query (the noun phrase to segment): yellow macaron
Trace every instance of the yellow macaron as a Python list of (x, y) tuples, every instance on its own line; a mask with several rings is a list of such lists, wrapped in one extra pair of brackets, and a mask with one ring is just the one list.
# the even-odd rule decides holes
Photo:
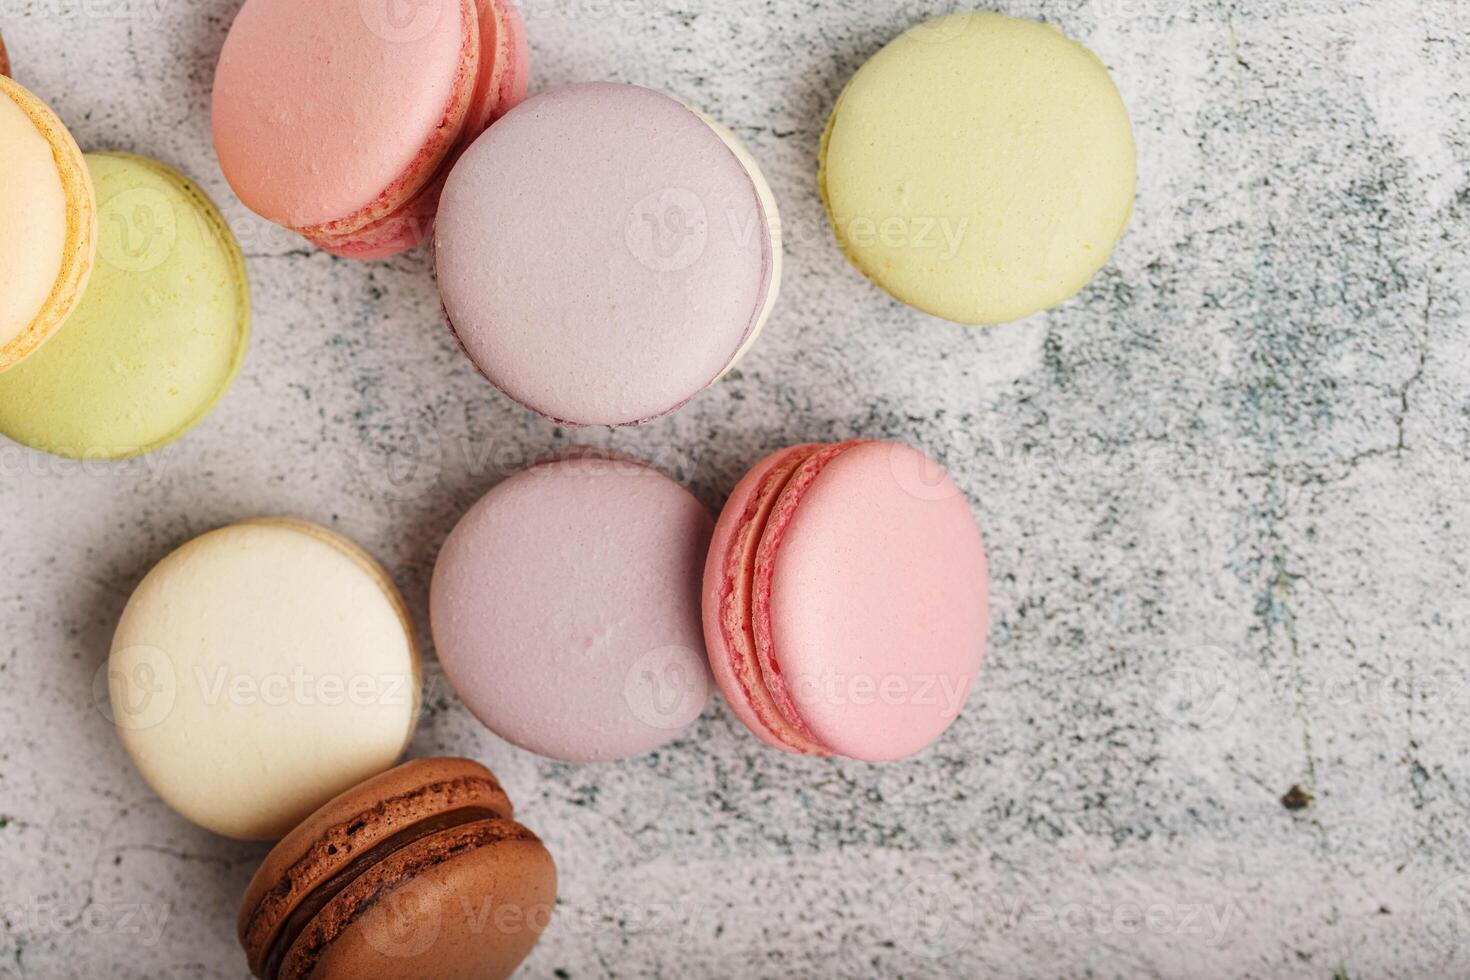
[(157, 161), (121, 153), (100, 153), (85, 157), (98, 193), (98, 262), (82, 300), (54, 338), (30, 359), (0, 377), (0, 434), (50, 454), (77, 459), (118, 459), (145, 453), (175, 440), (204, 418), (228, 389), (244, 360), (249, 333), (250, 295), (242, 253), (226, 222), (202, 190), (182, 175)]
[(915, 27), (885, 47), (858, 71), (839, 99), (823, 139), (819, 181), (839, 245), (861, 272), (901, 301), (944, 319), (973, 324), (1004, 323), (1059, 304), (1078, 292), (1107, 261), (1129, 222), (1134, 201), (1136, 158), (1129, 114), (1106, 68), (1093, 53), (1052, 26), (991, 12), (955, 13)]
[(13, 80), (0, 74), (0, 145), (5, 148), (4, 179), (0, 181), (0, 372), (7, 371), (35, 352), (61, 326), (80, 299), (92, 269), (95, 254), (96, 212), (92, 183), (80, 149), (56, 115), (34, 95)]

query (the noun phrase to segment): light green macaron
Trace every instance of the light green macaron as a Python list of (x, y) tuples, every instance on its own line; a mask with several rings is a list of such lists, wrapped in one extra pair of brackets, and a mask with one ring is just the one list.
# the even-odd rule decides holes
[(0, 376), (0, 433), (22, 444), (59, 456), (77, 459), (122, 459), (155, 450), (182, 436), (213, 409), (237, 375), (247, 349), (250, 318), (249, 288), (240, 247), (217, 208), (194, 183), (162, 163), (127, 154), (103, 153), (86, 155), (98, 198), (97, 264), (79, 305), (48, 343), (23, 363)]

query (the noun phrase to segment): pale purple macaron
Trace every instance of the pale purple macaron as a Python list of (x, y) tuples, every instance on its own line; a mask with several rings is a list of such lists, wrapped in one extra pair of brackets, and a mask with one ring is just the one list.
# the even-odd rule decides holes
[(730, 131), (668, 95), (626, 84), (596, 83), (571, 86), (535, 96), (504, 117), (466, 152), (447, 180), (436, 225), (437, 270), (444, 308), (460, 344), (484, 375), (510, 398), (548, 417), (572, 425), (634, 425), (675, 411), (731, 368), (756, 339), (780, 291), (781, 248), (776, 203), (754, 159)]
[(646, 753), (678, 737), (706, 708), (711, 692), (700, 614), (700, 577), (713, 528), (711, 515), (686, 489), (645, 463), (624, 458), (578, 454), (534, 466), (497, 486), (465, 515), (442, 548), (433, 576), (430, 603), (433, 637), (448, 679), (472, 712), (491, 730), (513, 744), (553, 759), (578, 762), (616, 760)]

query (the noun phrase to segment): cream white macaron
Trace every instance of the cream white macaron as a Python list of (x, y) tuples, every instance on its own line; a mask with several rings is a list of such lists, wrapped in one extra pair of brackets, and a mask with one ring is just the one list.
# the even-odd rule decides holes
[(420, 700), (419, 658), (405, 605), (385, 571), (360, 548), (326, 528), (287, 519), (265, 519), (225, 527), (190, 541), (161, 561), (142, 581), (127, 604), (114, 638), (106, 677), (112, 716), (124, 745), (147, 782), (178, 813), (209, 830), (238, 839), (275, 840), (336, 794), (392, 766), (405, 749), (416, 722)]

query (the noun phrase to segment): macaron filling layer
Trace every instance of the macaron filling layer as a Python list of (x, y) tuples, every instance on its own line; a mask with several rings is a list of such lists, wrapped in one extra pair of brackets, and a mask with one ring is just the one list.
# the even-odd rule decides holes
[[(429, 819), (414, 814), (483, 814), (472, 819), (513, 819), (513, 806), (496, 779), (480, 766), (479, 773), (439, 778), (388, 797), (366, 809), (337, 813), (337, 821), (324, 829), (309, 829), (302, 824), (278, 845), (277, 853), (284, 852), (291, 863), (282, 869), (275, 884), (251, 898), (259, 886), (254, 881), (247, 896), (249, 912), (240, 922), (240, 941), (247, 951), (252, 950), (252, 968), (259, 972), (270, 955), (258, 955), (258, 951), (280, 947), (280, 934), (296, 916), (296, 909), (340, 875), (345, 868), (358, 865), (361, 852), (379, 853), (388, 843), (402, 836), (392, 829), (399, 826), (426, 828)], [(319, 815), (340, 804), (334, 802), (325, 806)], [(400, 772), (425, 763), (408, 763)], [(458, 820), (437, 829), (469, 820)]]
[[(345, 866), (322, 882), (299, 902), (282, 924), (270, 945), (264, 962), (263, 971), (266, 980), (276, 980), (286, 956), (321, 911), (372, 868), (427, 837), (475, 824), (490, 822), (496, 823), (496, 839), (517, 835), (513, 832), (507, 832), (505, 816), (483, 807), (467, 807), (432, 815), (400, 831), (357, 855)], [(519, 836), (530, 835), (522, 827)]]
[(858, 440), (831, 445), (802, 445), (773, 454), (754, 467), (733, 491), (716, 527), (704, 575), (703, 616), (712, 671), (736, 718), (768, 744), (794, 753), (878, 762), (910, 757), (934, 742), (952, 724), (969, 695), (983, 658), (987, 621), (988, 576), (982, 539), (963, 493), (928, 456), (901, 444)]
[(749, 706), (760, 720), (769, 739), (791, 751), (811, 755), (832, 754), (803, 720), (785, 684), (771, 626), (770, 603), (777, 551), (804, 493), (833, 459), (864, 441), (855, 441), (835, 445), (794, 447), (773, 462), (740, 518), (734, 544), (727, 556), (720, 602), (720, 620), (726, 656)]

